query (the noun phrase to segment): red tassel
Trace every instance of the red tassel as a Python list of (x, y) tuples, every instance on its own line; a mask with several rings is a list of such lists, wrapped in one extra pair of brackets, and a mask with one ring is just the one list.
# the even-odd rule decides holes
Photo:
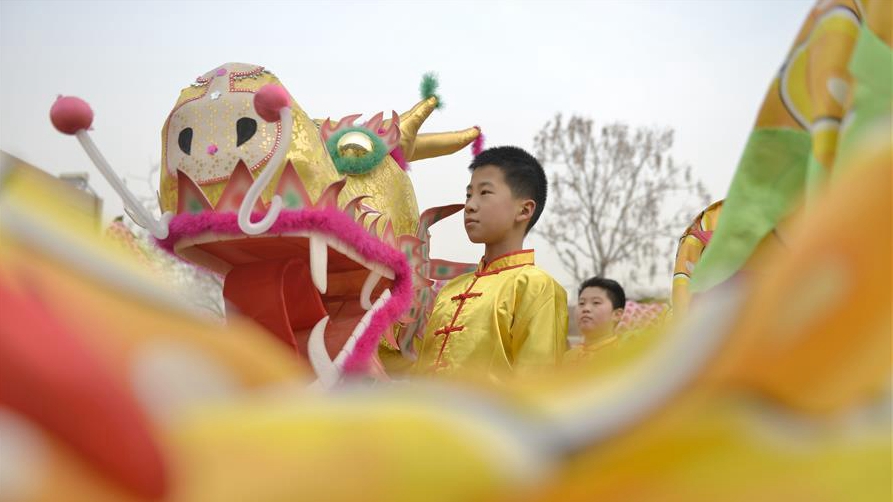
[(478, 156), (482, 152), (484, 148), (484, 142), (485, 138), (481, 131), (481, 128), (478, 126), (474, 126), (479, 132), (479, 134), (472, 144), (472, 153), (474, 157)]

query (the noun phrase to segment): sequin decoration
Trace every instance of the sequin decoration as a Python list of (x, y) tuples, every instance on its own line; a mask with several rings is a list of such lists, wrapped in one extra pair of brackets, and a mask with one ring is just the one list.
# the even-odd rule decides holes
[[(222, 66), (225, 71), (221, 77), (218, 71), (207, 72), (197, 80), (207, 82), (201, 90), (201, 95), (191, 95), (189, 99), (182, 99), (187, 93), (185, 89), (178, 104), (167, 120), (163, 139), (166, 144), (164, 162), (168, 174), (173, 175), (180, 169), (201, 186), (214, 184), (228, 179), (236, 163), (242, 159), (253, 173), (261, 168), (275, 152), (281, 141), (281, 124), (264, 122), (256, 113), (252, 105), (253, 95), (257, 88), (274, 78), (268, 73), (264, 73), (259, 66), (234, 63)], [(251, 119), (257, 123), (257, 131), (242, 144), (237, 144), (237, 133), (236, 124), (243, 119)], [(193, 148), (190, 155), (173, 142), (185, 128), (191, 128)], [(234, 91), (234, 79), (240, 75), (254, 75), (258, 78)], [(217, 149), (212, 153), (207, 145), (216, 145)]]

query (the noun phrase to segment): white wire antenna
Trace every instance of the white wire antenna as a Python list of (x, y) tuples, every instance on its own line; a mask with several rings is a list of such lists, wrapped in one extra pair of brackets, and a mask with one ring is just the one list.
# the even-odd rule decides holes
[(88, 132), (92, 123), (93, 113), (88, 104), (79, 98), (71, 96), (59, 96), (50, 111), (51, 120), (56, 129), (63, 133), (76, 136), (84, 150), (105, 178), (122, 199), (127, 213), (139, 225), (149, 230), (156, 239), (165, 239), (169, 234), (169, 223), (174, 214), (170, 211), (163, 213), (160, 219), (155, 219), (126, 186), (123, 181), (115, 172), (103, 156), (93, 141)]
[(255, 94), (254, 105), (258, 115), (268, 122), (280, 121), (281, 127), (280, 142), (275, 153), (267, 163), (266, 167), (260, 175), (252, 184), (243, 200), (238, 212), (238, 223), (241, 230), (247, 235), (256, 235), (267, 231), (277, 219), (283, 206), (282, 200), (279, 195), (274, 195), (271, 201), (269, 209), (262, 219), (257, 222), (251, 222), (251, 212), (262, 193), (270, 183), (282, 164), (289, 149), (289, 144), (293, 128), (290, 104), (290, 100), (286, 91), (280, 86), (273, 84), (266, 84)]

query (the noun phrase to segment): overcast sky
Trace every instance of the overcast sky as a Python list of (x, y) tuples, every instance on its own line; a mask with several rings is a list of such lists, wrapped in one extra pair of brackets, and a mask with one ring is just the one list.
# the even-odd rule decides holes
[[(620, 120), (633, 125), (669, 126), (676, 130), (675, 159), (692, 165), (694, 173), (705, 182), (715, 200), (724, 196), (764, 93), (813, 2), (806, 0), (757, 1), (527, 2), (513, 1), (323, 2), (47, 2), (0, 1), (0, 145), (2, 149), (52, 173), (89, 170), (93, 188), (105, 198), (106, 219), (121, 213), (121, 205), (74, 139), (55, 132), (47, 115), (56, 94), (77, 95), (89, 102), (95, 113), (93, 137), (112, 165), (135, 181), (160, 159), (160, 130), (180, 91), (198, 75), (228, 61), (261, 64), (276, 74), (301, 106), (314, 118), (407, 109), (417, 101), (420, 76), (430, 70), (438, 73), (446, 106), (430, 118), (422, 130), (430, 132), (481, 125), (490, 146), (508, 144), (531, 148), (534, 133), (557, 112), (582, 114), (600, 122)], [(420, 208), (463, 201), (469, 151), (448, 158), (413, 163), (412, 175)], [(459, 216), (440, 223), (434, 229), (433, 256), (476, 263), (483, 249), (467, 242)], [(533, 238), (527, 247), (536, 247), (540, 264), (572, 290), (572, 281), (543, 242)]]

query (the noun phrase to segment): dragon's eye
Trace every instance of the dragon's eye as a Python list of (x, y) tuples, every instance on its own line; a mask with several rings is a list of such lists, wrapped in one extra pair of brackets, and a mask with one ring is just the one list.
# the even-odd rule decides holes
[(257, 129), (257, 122), (253, 119), (247, 117), (243, 117), (238, 120), (236, 124), (237, 139), (236, 146), (240, 146), (252, 138)]
[(375, 149), (372, 141), (368, 135), (358, 131), (352, 131), (341, 136), (337, 143), (337, 151), (342, 158), (351, 157), (356, 158), (365, 156), (369, 154)]
[(187, 155), (191, 155), (191, 145), (193, 137), (193, 132), (192, 128), (184, 128), (180, 133), (178, 137), (178, 144), (180, 149)]
[(332, 158), (336, 168), (341, 174), (358, 175), (365, 174), (371, 171), (383, 161), (388, 152), (388, 148), (379, 136), (364, 127), (350, 127), (336, 132), (326, 140), (326, 146)]

